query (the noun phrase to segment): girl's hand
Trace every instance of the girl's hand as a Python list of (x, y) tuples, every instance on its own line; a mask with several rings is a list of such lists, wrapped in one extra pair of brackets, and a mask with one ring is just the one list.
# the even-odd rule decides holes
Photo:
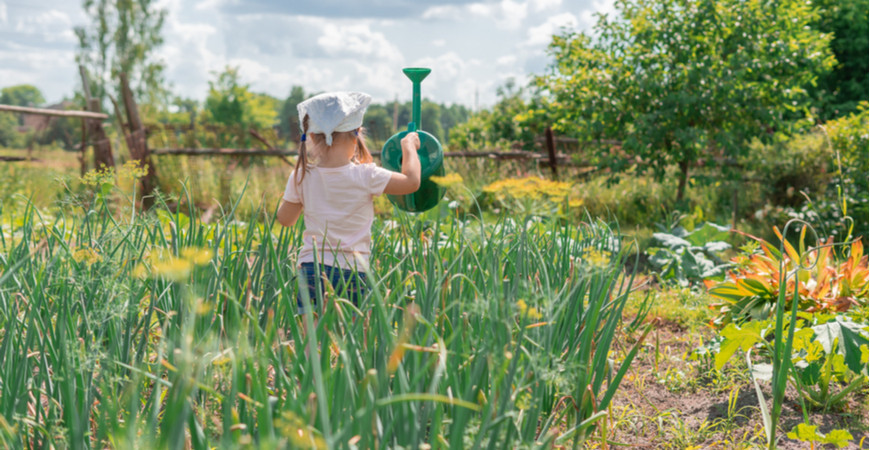
[(418, 134), (412, 131), (402, 138), (401, 143), (403, 154), (401, 165), (401, 173), (393, 173), (390, 180), (385, 188), (384, 193), (392, 195), (401, 195), (410, 194), (418, 190), (421, 182), (421, 165), (417, 151), (421, 146)]
[(418, 134), (415, 132), (411, 132), (401, 139), (401, 146), (404, 151), (415, 151), (419, 149), (421, 144), (419, 138)]

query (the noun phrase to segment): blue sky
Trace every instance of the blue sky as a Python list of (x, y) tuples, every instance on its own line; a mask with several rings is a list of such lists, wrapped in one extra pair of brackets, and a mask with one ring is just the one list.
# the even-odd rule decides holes
[[(242, 79), (256, 91), (285, 98), (293, 85), (303, 86), (307, 92), (334, 90), (359, 90), (371, 94), (377, 102), (410, 99), (411, 86), (401, 73), (401, 67), (424, 66), (434, 70), (422, 85), (423, 96), (438, 102), (484, 107), (494, 104), (496, 89), (511, 78), (522, 84), (530, 74), (542, 73), (548, 64), (546, 49), (550, 36), (564, 26), (577, 30), (589, 30), (597, 12), (613, 13), (613, 0), (438, 0), (423, 2), (407, 0), (376, 0), (367, 2), (343, 0), (288, 1), (268, 0), (159, 0), (159, 6), (169, 11), (164, 30), (165, 43), (158, 54), (167, 66), (166, 76), (175, 94), (200, 99), (206, 96), (209, 80), (227, 65), (239, 66)], [(77, 44), (72, 27), (89, 23), (78, 0), (0, 0), (0, 87), (23, 83), (35, 84), (51, 103), (71, 94), (79, 81), (74, 59)]]

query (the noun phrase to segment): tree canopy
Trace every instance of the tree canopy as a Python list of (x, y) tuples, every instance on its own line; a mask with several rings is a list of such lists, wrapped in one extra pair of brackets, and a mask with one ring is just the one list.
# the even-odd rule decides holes
[(46, 102), (41, 91), (35, 86), (28, 84), (14, 85), (0, 89), (0, 104), (31, 107), (40, 106)]
[(83, 0), (83, 7), (91, 22), (90, 26), (81, 26), (74, 29), (79, 42), (76, 62), (88, 69), (91, 94), (102, 101), (110, 93), (114, 95), (120, 91), (118, 74), (126, 73), (139, 103), (145, 106), (167, 103), (169, 95), (164, 77), (165, 64), (156, 56), (156, 51), (163, 42), (162, 30), (167, 11), (157, 7), (157, 0)]
[(550, 72), (537, 78), (535, 83), (549, 94), (547, 109), (557, 131), (589, 140), (614, 139), (622, 141), (621, 151), (601, 146), (600, 155), (616, 173), (639, 161), (660, 179), (675, 163), (681, 170), (677, 201), (683, 199), (689, 168), (701, 163), (727, 167), (735, 162), (751, 138), (767, 138), (787, 125), (786, 115), (806, 109), (810, 100), (805, 88), (835, 63), (828, 46), (831, 37), (810, 27), (818, 12), (806, 1), (792, 0), (773, 2), (734, 0), (618, 0), (616, 18), (600, 17), (592, 35), (570, 31), (554, 37), (549, 49), (554, 59)]

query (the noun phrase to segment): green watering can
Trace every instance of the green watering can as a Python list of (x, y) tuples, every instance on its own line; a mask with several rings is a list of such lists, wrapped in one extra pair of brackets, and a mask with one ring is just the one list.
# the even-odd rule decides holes
[(421, 163), (421, 183), (419, 189), (414, 193), (403, 195), (388, 195), (389, 200), (400, 209), (410, 212), (423, 212), (436, 206), (445, 193), (445, 189), (429, 179), (433, 176), (444, 176), (443, 157), (443, 151), (440, 143), (433, 135), (417, 129), (420, 123), (421, 100), (420, 91), (420, 83), (432, 70), (428, 68), (404, 68), (403, 73), (413, 82), (412, 121), (408, 126), (408, 130), (397, 133), (387, 140), (382, 150), (381, 159), (383, 167), (394, 172), (401, 172), (402, 156), (401, 139), (410, 132), (417, 131), (420, 142), (420, 147), (417, 152)]

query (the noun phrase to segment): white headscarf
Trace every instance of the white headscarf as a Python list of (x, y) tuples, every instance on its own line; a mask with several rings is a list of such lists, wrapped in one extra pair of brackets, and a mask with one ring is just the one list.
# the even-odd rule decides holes
[[(339, 132), (350, 131), (361, 127), (363, 120), (363, 116), (372, 99), (368, 94), (357, 92), (335, 92), (321, 94), (299, 103), (297, 107), (301, 129), (303, 120), (307, 113), (309, 119), (307, 133), (323, 133), (326, 138), (327, 146), (332, 146), (332, 132)], [(303, 134), (307, 131), (302, 128)]]

